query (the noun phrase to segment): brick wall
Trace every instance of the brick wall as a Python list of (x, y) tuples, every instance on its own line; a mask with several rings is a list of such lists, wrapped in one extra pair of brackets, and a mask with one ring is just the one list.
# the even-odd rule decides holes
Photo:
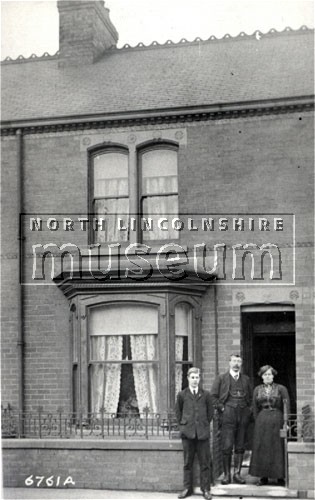
[(288, 443), (289, 477), (289, 488), (300, 491), (299, 496), (301, 498), (309, 497), (307, 498), (314, 498), (314, 492), (315, 488), (314, 479), (314, 443)]
[[(182, 489), (183, 469), (183, 453), (180, 441), (169, 442), (109, 441), (65, 441), (25, 440), (19, 441), (3, 440), (3, 482), (5, 487), (26, 487), (25, 480), (32, 474), (35, 481), (35, 476), (54, 477), (55, 486), (60, 475), (60, 488), (70, 475), (75, 485), (70, 484), (66, 487), (101, 489), (141, 490), (162, 491), (174, 491)], [(196, 484), (198, 480), (196, 468), (195, 472)], [(44, 482), (40, 487), (47, 487)]]
[[(187, 214), (204, 213), (210, 217), (212, 213), (259, 212), (296, 212), (296, 285), (303, 296), (296, 301), (297, 374), (298, 396), (300, 408), (310, 400), (312, 390), (309, 375), (312, 371), (313, 357), (311, 347), (313, 343), (312, 248), (309, 243), (313, 240), (312, 211), (313, 168), (312, 121), (310, 114), (292, 114), (195, 123), (187, 124), (187, 146), (181, 144), (179, 154), (179, 187), (180, 211)], [(45, 286), (33, 285), (25, 288), (25, 386), (26, 408), (31, 409), (40, 404), (52, 410), (70, 405), (71, 376), (69, 324), (69, 304), (60, 291), (53, 285)], [(47, 217), (62, 213), (77, 217), (87, 213), (87, 151), (82, 148), (82, 137), (89, 138), (100, 131), (66, 132), (51, 134), (28, 135), (24, 137), (25, 165), (25, 212)], [(16, 360), (16, 303), (17, 289), (11, 284), (17, 282), (16, 141), (12, 137), (3, 139), (3, 153), (5, 174), (3, 178), (3, 217), (11, 223), (4, 224), (2, 231), (2, 252), (6, 261), (2, 272), (5, 285), (3, 289), (2, 363), (3, 401), (17, 405)], [(217, 286), (219, 371), (226, 370), (229, 353), (240, 350), (240, 303), (233, 302), (233, 287)], [(209, 289), (203, 299), (202, 350), (205, 387), (209, 388), (215, 374), (215, 335), (213, 290)], [(24, 274), (26, 280), (31, 281), (32, 269), (31, 244), (53, 242), (60, 244), (70, 241), (78, 246), (87, 244), (87, 233), (82, 231), (30, 232), (27, 228), (25, 246), (26, 252)], [(104, 130), (103, 141), (110, 140), (113, 134), (152, 130), (152, 138), (157, 128), (141, 127)], [(191, 246), (200, 242), (200, 234), (183, 230), (179, 242)], [(203, 233), (202, 240), (210, 246), (218, 242), (218, 234)], [(221, 239), (231, 246), (235, 235), (227, 231)], [(271, 302), (278, 300), (276, 292), (270, 291)], [(250, 286), (240, 288), (247, 296), (251, 290)], [(263, 301), (264, 287), (257, 302)], [(281, 245), (286, 243), (284, 237), (279, 235)], [(289, 255), (285, 260), (288, 267), (291, 263)]]

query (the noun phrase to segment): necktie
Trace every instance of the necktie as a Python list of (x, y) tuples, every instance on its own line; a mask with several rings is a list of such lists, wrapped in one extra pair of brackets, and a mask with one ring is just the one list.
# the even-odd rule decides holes
[(235, 375), (234, 376), (235, 381), (239, 380), (238, 379), (238, 375), (237, 374)]

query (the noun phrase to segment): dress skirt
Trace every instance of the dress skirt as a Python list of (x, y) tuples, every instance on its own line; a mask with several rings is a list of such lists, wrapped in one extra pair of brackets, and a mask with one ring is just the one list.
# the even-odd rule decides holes
[(285, 478), (284, 451), (284, 445), (283, 438), (280, 438), (280, 430), (283, 424), (283, 413), (278, 409), (262, 409), (259, 413), (256, 419), (255, 424), (253, 440), (253, 446), (249, 473), (254, 476), (272, 478)]

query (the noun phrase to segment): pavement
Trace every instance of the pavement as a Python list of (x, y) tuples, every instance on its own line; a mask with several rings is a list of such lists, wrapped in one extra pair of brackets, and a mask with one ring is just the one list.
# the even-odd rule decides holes
[[(29, 488), (3, 488), (2, 492), (1, 499), (6, 500), (59, 500), (57, 499), (72, 500), (74, 499), (79, 500), (176, 500), (179, 492), (170, 493), (166, 492), (135, 491), (78, 489), (74, 488), (62, 489), (37, 488), (39, 489)], [(244, 499), (241, 489), (236, 495), (236, 490), (227, 493), (220, 490), (216, 491), (215, 486), (212, 490), (213, 500), (237, 500)], [(277, 488), (271, 496), (269, 490), (260, 490), (259, 500), (282, 500), (289, 497), (285, 493), (284, 489)], [(200, 491), (196, 491), (190, 498), (193, 500), (202, 500), (203, 498)], [(253, 494), (253, 496), (248, 495), (249, 491), (247, 491), (246, 500), (254, 499), (257, 500), (257, 495)]]
[[(81, 500), (173, 500), (177, 499), (178, 492), (171, 493), (142, 491), (123, 491), (103, 490), (81, 489), (67, 488), (69, 489), (56, 489), (40, 488), (36, 489), (32, 488), (3, 488), (1, 499), (5, 500), (9, 499), (30, 500), (55, 500), (59, 499), (72, 500), (72, 499)], [(201, 500), (203, 498), (200, 494), (189, 497)]]

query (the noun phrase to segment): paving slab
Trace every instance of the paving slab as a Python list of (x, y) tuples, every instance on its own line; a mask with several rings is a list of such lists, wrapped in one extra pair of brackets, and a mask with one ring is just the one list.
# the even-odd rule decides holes
[[(36, 489), (32, 488), (3, 488), (1, 499), (6, 500), (56, 500), (60, 499), (67, 500), (173, 500), (177, 499), (178, 492), (171, 493), (167, 492), (131, 491), (76, 489), (56, 489), (40, 488)], [(218, 494), (220, 487), (212, 487), (213, 500), (239, 500), (245, 497), (248, 499), (256, 499), (257, 495), (252, 496), (242, 495), (241, 487), (238, 491), (240, 493), (235, 495), (235, 488), (233, 496), (231, 487), (226, 493), (225, 488)], [(278, 487), (272, 496), (273, 500), (282, 500), (284, 496)], [(260, 492), (266, 496), (259, 496), (259, 500), (270, 500), (271, 497), (269, 489), (262, 490)], [(203, 499), (201, 492), (196, 490), (193, 495), (188, 498), (199, 500)], [(234, 487), (239, 485), (233, 485)]]

